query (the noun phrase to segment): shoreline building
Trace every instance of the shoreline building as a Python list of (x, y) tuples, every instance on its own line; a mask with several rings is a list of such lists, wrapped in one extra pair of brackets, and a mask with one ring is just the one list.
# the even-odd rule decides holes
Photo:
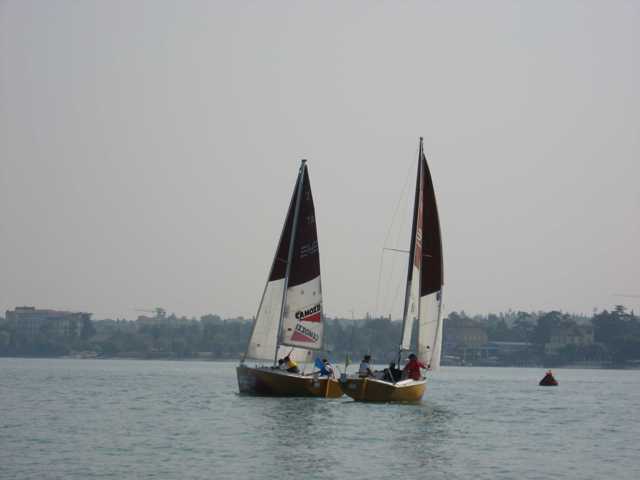
[(463, 365), (475, 362), (486, 356), (485, 348), (488, 342), (488, 336), (484, 327), (481, 323), (468, 317), (450, 315), (444, 323), (443, 334), (443, 364), (448, 365)]
[(17, 335), (27, 340), (31, 340), (40, 334), (44, 334), (48, 336), (55, 336), (68, 337), (74, 333), (79, 335), (84, 322), (90, 321), (91, 313), (79, 312), (62, 311), (47, 309), (37, 309), (32, 306), (18, 306), (13, 311), (9, 310), (6, 311), (6, 320), (15, 325)]
[(567, 323), (553, 327), (551, 331), (549, 340), (544, 347), (546, 355), (557, 355), (565, 348), (569, 346), (580, 348), (588, 347), (594, 343), (594, 333), (592, 325), (581, 325), (573, 323)]

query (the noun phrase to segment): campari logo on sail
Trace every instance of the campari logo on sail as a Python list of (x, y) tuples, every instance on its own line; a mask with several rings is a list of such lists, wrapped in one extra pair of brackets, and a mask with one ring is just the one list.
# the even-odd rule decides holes
[(295, 317), (298, 321), (319, 322), (321, 321), (321, 303), (316, 305), (300, 310), (295, 313)]
[(294, 331), (291, 337), (291, 341), (309, 343), (318, 343), (320, 336), (316, 329), (318, 328), (314, 325), (311, 329), (311, 325), (306, 326), (302, 323), (311, 322), (314, 324), (321, 324), (322, 304), (318, 302), (318, 304), (303, 308), (295, 312), (295, 318), (297, 321)]
[(295, 328), (294, 332), (291, 338), (291, 341), (301, 342), (316, 343), (319, 339), (319, 334), (308, 328), (304, 326), (300, 323), (298, 323)]

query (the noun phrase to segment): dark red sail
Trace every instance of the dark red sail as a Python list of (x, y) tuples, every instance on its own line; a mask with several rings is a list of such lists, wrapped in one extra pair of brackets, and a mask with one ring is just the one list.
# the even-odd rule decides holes
[(422, 251), (421, 284), (420, 295), (421, 297), (441, 290), (443, 285), (443, 264), (442, 243), (439, 219), (432, 177), (427, 164), (425, 156), (422, 150), (420, 161), (422, 163), (423, 179), (423, 207), (422, 230)]

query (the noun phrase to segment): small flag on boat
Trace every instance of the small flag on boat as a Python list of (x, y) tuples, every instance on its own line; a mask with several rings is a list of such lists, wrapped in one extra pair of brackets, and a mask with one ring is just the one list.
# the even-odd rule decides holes
[(324, 365), (322, 361), (319, 357), (316, 357), (314, 364), (316, 368), (322, 369)]

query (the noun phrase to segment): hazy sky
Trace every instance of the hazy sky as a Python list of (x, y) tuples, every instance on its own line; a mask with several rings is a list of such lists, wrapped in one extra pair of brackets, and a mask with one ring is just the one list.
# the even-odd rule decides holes
[[(419, 136), (424, 137), (441, 213), (445, 259), (445, 309), (477, 313), (510, 309), (558, 309), (586, 313), (622, 302), (638, 309), (640, 299), (614, 297), (616, 293), (640, 295), (640, 2), (435, 2), (51, 1), (0, 0), (0, 310), (23, 304), (94, 312), (94, 318), (113, 316), (136, 318), (133, 309), (160, 306), (179, 314), (254, 315), (266, 280), (301, 158), (307, 158), (317, 213), (325, 310), (330, 316), (374, 312), (381, 250), (409, 171), (412, 184)], [(378, 308), (384, 313), (400, 311), (386, 272)], [(407, 225), (386, 242), (389, 247), (406, 248)], [(397, 272), (406, 268), (403, 255), (386, 254), (385, 271), (395, 256)]]

